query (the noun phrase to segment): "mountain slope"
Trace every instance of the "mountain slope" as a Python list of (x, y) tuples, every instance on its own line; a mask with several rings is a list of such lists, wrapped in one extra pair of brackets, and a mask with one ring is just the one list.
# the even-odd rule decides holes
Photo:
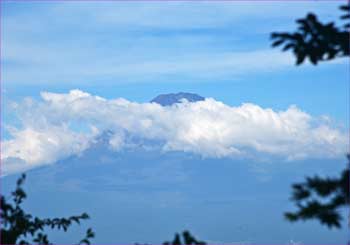
[[(317, 223), (307, 223), (295, 226), (283, 220), (283, 212), (289, 209), (290, 184), (310, 173), (315, 173), (315, 169), (330, 174), (339, 171), (343, 166), (333, 160), (297, 162), (290, 164), (255, 162), (251, 160), (224, 158), (202, 158), (196, 155), (180, 152), (167, 152), (157, 148), (134, 148), (115, 151), (109, 147), (110, 134), (106, 131), (96, 140), (95, 144), (78, 156), (73, 156), (50, 165), (28, 171), (27, 181), (24, 187), (29, 197), (25, 202), (27, 211), (35, 215), (46, 217), (66, 216), (86, 211), (92, 218), (81, 226), (74, 226), (71, 233), (58, 232), (48, 233), (51, 240), (61, 244), (67, 244), (81, 238), (87, 227), (92, 227), (97, 234), (92, 243), (101, 244), (119, 243), (126, 244), (137, 242), (157, 244), (172, 237), (174, 232), (188, 229), (207, 241), (218, 241), (229, 244), (233, 241), (248, 241), (252, 243), (265, 243), (286, 244), (291, 238), (301, 240), (305, 243), (340, 243), (347, 233), (347, 229), (328, 232)], [(1, 190), (6, 196), (10, 195), (18, 176), (10, 175), (1, 179)], [(274, 234), (277, 226), (279, 232)], [(223, 233), (227, 226), (228, 231)]]
[(172, 105), (176, 103), (181, 103), (183, 99), (185, 99), (190, 102), (202, 101), (206, 99), (205, 98), (196, 94), (191, 93), (179, 92), (180, 93), (175, 93), (163, 94), (159, 95), (150, 101), (151, 102), (157, 103), (163, 106), (168, 106)]

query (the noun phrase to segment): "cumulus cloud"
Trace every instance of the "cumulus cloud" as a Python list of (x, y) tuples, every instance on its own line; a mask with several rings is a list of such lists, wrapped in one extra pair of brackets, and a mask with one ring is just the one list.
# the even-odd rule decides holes
[(15, 129), (11, 129), (12, 139), (2, 142), (2, 159), (4, 159), (3, 163), (2, 174), (5, 174), (31, 168), (37, 166), (53, 163), (60, 159), (73, 155), (78, 154), (87, 148), (91, 140), (91, 136), (75, 132), (67, 128), (67, 126), (63, 125), (59, 127), (54, 125), (38, 125), (36, 128), (31, 125), (27, 125), (22, 130)]
[(347, 144), (347, 136), (343, 131), (332, 126), (320, 117), (314, 117), (293, 105), (284, 111), (275, 111), (270, 108), (263, 108), (254, 104), (246, 103), (236, 107), (227, 105), (212, 98), (192, 103), (186, 102), (164, 107), (155, 103), (136, 103), (120, 98), (110, 100), (77, 90), (73, 90), (66, 94), (41, 92), (42, 101), (28, 99), (13, 107), (22, 123), (21, 128), (8, 128), (12, 138), (2, 142), (3, 173), (10, 173), (45, 164), (51, 164), (61, 159), (79, 154), (90, 147), (102, 133), (108, 132), (109, 136), (108, 144), (111, 149), (118, 151), (141, 144), (146, 148), (155, 143), (164, 151), (181, 151), (199, 155), (205, 157), (279, 157), (286, 160), (292, 160), (308, 158), (327, 158), (338, 157), (345, 153)]

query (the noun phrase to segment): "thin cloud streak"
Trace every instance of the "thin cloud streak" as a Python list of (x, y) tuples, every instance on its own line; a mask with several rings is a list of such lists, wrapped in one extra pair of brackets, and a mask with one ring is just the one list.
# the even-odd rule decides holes
[[(291, 19), (289, 24), (294, 22), (292, 17), (305, 13), (306, 6), (324, 14), (325, 8), (318, 7), (318, 3), (292, 4), (276, 3), (268, 5), (264, 4), (258, 8), (252, 3), (225, 3), (73, 3), (32, 5), (28, 4), (13, 3), (4, 6), (23, 7), (16, 11), (7, 11), (3, 18), (3, 34), (2, 38), (3, 54), (3, 81), (12, 84), (68, 84), (73, 82), (79, 84), (108, 81), (121, 82), (159, 82), (176, 80), (209, 81), (226, 79), (234, 80), (246, 74), (254, 73), (258, 74), (279, 70), (293, 64), (292, 59), (286, 54), (282, 54), (254, 44), (249, 52), (235, 47), (245, 47), (244, 43), (261, 35), (261, 26), (251, 29), (252, 34), (257, 33), (257, 36), (242, 36), (242, 29), (246, 33), (244, 21), (253, 19), (260, 24), (265, 18), (282, 19)], [(31, 6), (30, 11), (23, 11), (27, 5)], [(289, 11), (279, 11), (287, 6)], [(268, 31), (264, 35), (268, 41)]]

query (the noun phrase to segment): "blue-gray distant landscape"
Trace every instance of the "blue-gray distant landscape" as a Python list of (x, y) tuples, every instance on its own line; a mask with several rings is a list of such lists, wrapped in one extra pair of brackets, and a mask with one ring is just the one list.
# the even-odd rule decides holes
[(339, 58), (313, 65), (308, 60), (296, 67), (294, 54), (271, 47), (270, 34), (275, 31), (293, 31), (296, 27), (295, 20), (313, 11), (323, 21), (338, 20), (338, 3), (313, 1), (283, 2), (204, 2), (200, 1), (134, 2), (35, 2), (1, 1), (1, 83), (2, 88), (1, 147), (1, 194), (9, 197), (22, 173), (27, 173), (23, 187), (27, 195), (22, 207), (35, 217), (65, 217), (86, 212), (91, 218), (73, 226), (67, 232), (44, 230), (55, 244), (78, 243), (89, 226), (96, 234), (92, 244), (161, 244), (174, 238), (175, 232), (189, 231), (197, 238), (209, 244), (346, 244), (348, 237), (347, 208), (340, 209), (342, 227), (330, 229), (315, 219), (293, 222), (287, 221), (283, 213), (297, 209), (291, 198), (293, 184), (305, 181), (306, 176), (337, 177), (347, 165), (346, 155), (349, 149), (349, 85), (348, 58)]

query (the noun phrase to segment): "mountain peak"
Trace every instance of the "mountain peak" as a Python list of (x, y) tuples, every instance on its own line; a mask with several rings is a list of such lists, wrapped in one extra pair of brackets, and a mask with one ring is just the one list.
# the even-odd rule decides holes
[(176, 93), (162, 94), (158, 95), (158, 96), (151, 100), (151, 102), (157, 103), (163, 106), (168, 106), (172, 105), (176, 103), (181, 103), (183, 99), (185, 99), (190, 102), (202, 101), (206, 99), (205, 98), (196, 94), (191, 93), (179, 92), (180, 93)]

